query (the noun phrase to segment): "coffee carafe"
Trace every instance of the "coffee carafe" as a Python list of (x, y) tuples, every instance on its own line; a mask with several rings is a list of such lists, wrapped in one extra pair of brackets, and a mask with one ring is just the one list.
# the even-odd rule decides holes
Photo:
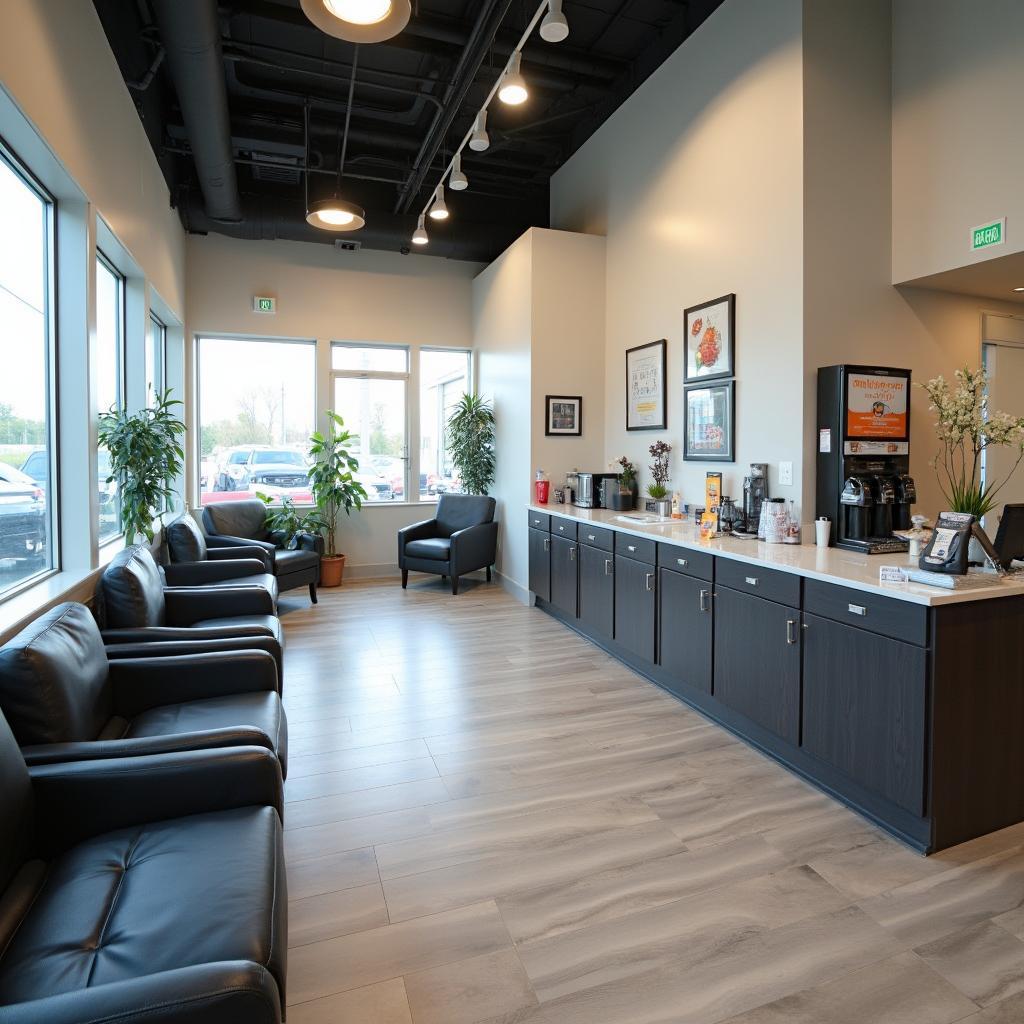
[(872, 513), (872, 524), (871, 536), (878, 538), (887, 538), (892, 536), (893, 526), (893, 509), (896, 498), (896, 491), (894, 477), (877, 473), (871, 480), (874, 503)]
[(908, 474), (904, 473), (895, 477), (895, 503), (893, 507), (893, 529), (902, 531), (911, 529), (912, 525), (911, 512), (911, 507), (917, 500), (915, 480)]
[(859, 476), (850, 476), (845, 482), (840, 499), (843, 517), (844, 535), (853, 541), (862, 541), (871, 535), (872, 513), (874, 498), (870, 482), (867, 478)]

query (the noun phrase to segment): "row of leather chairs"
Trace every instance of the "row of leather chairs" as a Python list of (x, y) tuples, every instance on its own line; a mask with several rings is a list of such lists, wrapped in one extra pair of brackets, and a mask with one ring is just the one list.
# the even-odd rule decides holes
[(287, 893), (282, 839), (283, 783), (287, 768), (287, 720), (282, 706), (283, 644), (276, 610), (278, 583), (261, 558), (196, 560), (194, 565), (159, 567), (146, 547), (132, 546), (119, 553), (102, 574), (94, 614), (82, 604), (65, 603), (45, 613), (0, 649), (0, 1020), (7, 1024), (123, 1024), (280, 1024), (286, 1003)]

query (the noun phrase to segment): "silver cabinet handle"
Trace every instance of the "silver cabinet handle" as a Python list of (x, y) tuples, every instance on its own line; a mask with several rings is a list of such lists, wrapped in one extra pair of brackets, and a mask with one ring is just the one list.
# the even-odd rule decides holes
[(610, 577), (613, 573), (613, 563), (611, 559), (606, 559), (604, 565), (605, 563), (605, 575)]
[(543, 540), (543, 550), (546, 552), (550, 550), (550, 538), (546, 537)]
[(569, 548), (570, 560), (575, 561), (576, 548), (573, 546)]
[(631, 552), (635, 552), (636, 550), (636, 546), (634, 545), (627, 545), (627, 550)]
[(653, 590), (654, 573), (645, 573), (646, 581), (646, 590), (649, 592)]
[(789, 619), (787, 622), (787, 644), (791, 645), (795, 645), (797, 642), (796, 626), (797, 624), (795, 620)]
[(744, 581), (751, 586), (758, 586), (758, 578), (756, 577), (747, 576)]
[(853, 614), (860, 616), (866, 616), (867, 610), (865, 606), (858, 605), (851, 603), (848, 606), (848, 611)]
[(686, 567), (688, 564), (688, 559), (682, 558), (677, 558), (677, 564), (681, 567)]
[(699, 610), (702, 612), (707, 612), (710, 608), (710, 590), (702, 589), (699, 593)]
[(587, 534), (587, 539), (593, 543), (596, 539), (595, 535), (591, 534)]

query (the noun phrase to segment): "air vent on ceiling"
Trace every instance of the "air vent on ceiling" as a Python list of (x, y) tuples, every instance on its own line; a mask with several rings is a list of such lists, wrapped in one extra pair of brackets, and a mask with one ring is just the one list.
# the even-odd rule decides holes
[(336, 249), (343, 252), (358, 252), (361, 248), (362, 242), (357, 240), (343, 239), (335, 239), (334, 244)]
[(260, 181), (293, 185), (298, 184), (300, 180), (300, 172), (296, 158), (252, 151), (251, 156), (255, 162), (251, 166), (253, 178)]

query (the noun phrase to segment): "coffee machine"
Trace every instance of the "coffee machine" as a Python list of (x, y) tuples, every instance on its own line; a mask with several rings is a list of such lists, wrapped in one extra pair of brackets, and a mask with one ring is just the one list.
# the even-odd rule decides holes
[(833, 523), (830, 542), (840, 547), (872, 554), (906, 552), (909, 543), (892, 535), (894, 530), (910, 529), (911, 506), (916, 502), (916, 487), (909, 473), (910, 399), (911, 374), (909, 370), (855, 365), (837, 365), (818, 369), (817, 517), (827, 516)]

